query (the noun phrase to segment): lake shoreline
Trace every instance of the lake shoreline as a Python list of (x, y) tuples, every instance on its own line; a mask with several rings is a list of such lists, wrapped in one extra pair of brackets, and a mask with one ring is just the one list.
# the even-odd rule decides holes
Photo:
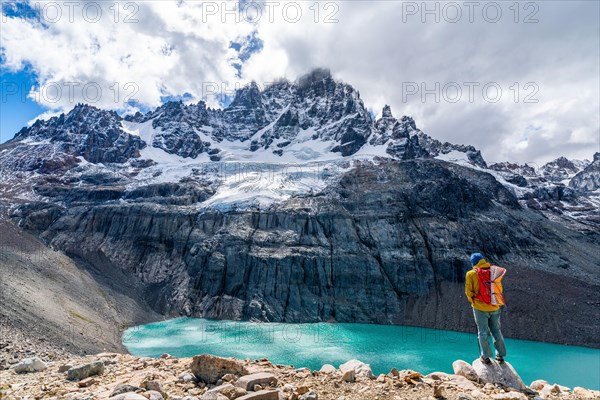
[[(459, 358), (470, 361), (478, 357), (478, 342), (475, 334), (416, 327), (389, 325), (329, 323), (316, 323), (294, 324), (214, 320), (184, 317), (134, 327), (124, 332), (123, 343), (130, 353), (139, 356), (157, 357), (166, 352), (178, 357), (190, 357), (197, 354), (208, 353), (223, 357), (250, 358), (256, 359), (266, 357), (276, 363), (291, 364), (318, 370), (325, 363), (337, 365), (355, 358), (370, 364), (374, 374), (387, 373), (392, 368), (417, 370), (425, 374), (438, 371), (452, 372), (451, 363)], [(600, 389), (600, 351), (582, 347), (560, 345), (512, 339), (507, 339), (508, 359), (527, 383), (540, 378), (572, 387), (579, 386)]]

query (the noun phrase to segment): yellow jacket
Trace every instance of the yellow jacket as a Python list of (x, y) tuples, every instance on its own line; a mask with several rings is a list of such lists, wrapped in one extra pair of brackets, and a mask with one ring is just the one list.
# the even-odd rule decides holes
[(465, 293), (468, 299), (471, 303), (473, 308), (482, 311), (486, 312), (495, 311), (499, 309), (500, 305), (493, 305), (484, 303), (478, 299), (473, 298), (476, 296), (479, 290), (479, 283), (476, 270), (478, 268), (490, 268), (490, 264), (483, 259), (481, 259), (473, 268), (472, 270), (468, 271), (466, 275), (465, 288)]

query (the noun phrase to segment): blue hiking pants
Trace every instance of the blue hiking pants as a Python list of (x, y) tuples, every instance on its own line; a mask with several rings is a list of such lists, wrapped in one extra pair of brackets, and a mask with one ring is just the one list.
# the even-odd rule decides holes
[(487, 312), (473, 309), (474, 316), (478, 330), (478, 339), (480, 346), (482, 356), (486, 358), (492, 358), (492, 352), (489, 340), (490, 334), (493, 339), (493, 343), (496, 350), (496, 356), (506, 357), (506, 350), (503, 336), (502, 335), (500, 327), (500, 317), (501, 313), (500, 309), (495, 311)]

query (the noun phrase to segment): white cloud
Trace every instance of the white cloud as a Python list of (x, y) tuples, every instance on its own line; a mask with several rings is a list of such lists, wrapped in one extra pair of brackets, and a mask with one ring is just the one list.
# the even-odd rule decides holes
[[(203, 82), (218, 82), (235, 79), (235, 71), (230, 62), (232, 56), (229, 43), (248, 34), (254, 29), (249, 23), (223, 24), (217, 19), (202, 21), (202, 10), (200, 2), (147, 2), (119, 2), (119, 22), (115, 23), (115, 2), (91, 2), (102, 7), (102, 17), (95, 23), (83, 17), (84, 3), (75, 3), (72, 22), (68, 17), (69, 7), (61, 7), (62, 17), (56, 22), (48, 23), (47, 18), (35, 19), (3, 17), (2, 36), (4, 67), (15, 72), (28, 63), (39, 77), (39, 85), (29, 96), (50, 109), (69, 109), (77, 102), (84, 102), (107, 108), (123, 109), (125, 100), (136, 99), (146, 106), (154, 107), (160, 105), (161, 97), (189, 93), (201, 99)], [(66, 4), (59, 2), (41, 2), (40, 10), (44, 10), (44, 4)], [(124, 21), (128, 15), (138, 21)]]
[[(453, 16), (450, 3), (423, 2), (355, 1), (319, 2), (318, 22), (314, 2), (297, 2), (302, 11), (300, 21), (293, 23), (283, 9), (287, 3), (281, 2), (268, 16), (264, 11), (257, 25), (243, 21), (235, 23), (231, 14), (222, 14), (221, 2), (214, 3), (218, 13), (207, 17), (207, 3), (195, 1), (165, 2), (137, 2), (139, 23), (127, 24), (107, 20), (93, 25), (81, 20), (74, 23), (51, 25), (48, 29), (11, 20), (3, 25), (3, 43), (7, 66), (17, 69), (24, 63), (32, 64), (43, 82), (55, 80), (97, 81), (105, 88), (114, 82), (135, 82), (140, 86), (136, 98), (149, 107), (159, 105), (161, 95), (179, 95), (188, 92), (200, 99), (204, 93), (203, 82), (214, 82), (225, 88), (232, 88), (238, 78), (231, 62), (237, 55), (228, 45), (256, 29), (265, 46), (244, 64), (241, 81), (269, 82), (278, 77), (293, 79), (317, 66), (329, 67), (334, 74), (359, 90), (366, 106), (378, 114), (384, 104), (390, 104), (395, 115), (411, 114), (426, 132), (441, 140), (472, 144), (482, 149), (485, 158), (490, 161), (508, 160), (541, 163), (562, 155), (577, 158), (590, 158), (599, 145), (600, 33), (597, 2), (539, 2), (519, 3), (518, 23), (514, 22), (514, 2), (501, 2), (502, 16), (496, 24), (485, 20), (494, 14), (492, 7), (484, 16), (483, 10), (488, 3), (478, 3), (470, 23), (467, 6), (458, 1), (462, 15), (457, 23), (445, 22)], [(422, 101), (420, 94), (406, 96), (406, 84), (434, 88), (437, 81), (442, 86), (456, 81), (464, 92), (456, 104), (442, 98), (437, 103), (430, 94)], [(480, 92), (485, 83), (497, 83), (502, 90), (502, 99), (496, 103), (486, 102)], [(466, 82), (479, 82), (473, 102), (468, 101)], [(533, 97), (538, 103), (524, 103), (524, 96), (533, 92), (530, 81), (540, 89)], [(436, 23), (433, 14), (422, 14), (424, 4), (431, 9), (438, 6), (440, 22)], [(115, 108), (114, 102), (105, 100), (100, 106)], [(527, 16), (538, 19), (538, 23), (523, 23)], [(338, 23), (323, 23), (327, 16), (337, 19)], [(519, 90), (519, 101), (514, 100), (516, 86)], [(59, 104), (69, 108), (68, 102)]]
[[(314, 66), (327, 66), (338, 76), (358, 88), (366, 104), (378, 114), (385, 103), (390, 104), (395, 115), (409, 114), (415, 117), (419, 126), (438, 139), (475, 145), (482, 149), (485, 158), (492, 161), (506, 160), (544, 162), (562, 155), (579, 158), (590, 158), (599, 145), (600, 108), (599, 97), (599, 39), (598, 2), (536, 2), (537, 9), (520, 4), (519, 23), (514, 22), (515, 15), (510, 3), (500, 3), (503, 15), (498, 23), (487, 22), (481, 13), (474, 12), (474, 22), (470, 23), (466, 15), (457, 23), (444, 22), (443, 14), (437, 24), (432, 15), (413, 15), (406, 14), (406, 2), (340, 2), (339, 23), (333, 25), (306, 23), (301, 27), (282, 22), (268, 26), (261, 25), (259, 31), (271, 53), (285, 49), (288, 62), (285, 74), (291, 77)], [(457, 82), (464, 92), (456, 104), (445, 100), (442, 92), (438, 103), (432, 94), (421, 99), (421, 85), (432, 90), (438, 82), (441, 88), (452, 82)], [(269, 59), (258, 53), (246, 71), (251, 78), (259, 78), (268, 67)], [(480, 88), (493, 82), (503, 91), (500, 101), (493, 103), (485, 100)], [(468, 100), (466, 82), (478, 82), (473, 102)], [(403, 87), (415, 83), (419, 88), (419, 94), (407, 96)], [(541, 128), (528, 133), (528, 140), (524, 141), (520, 137), (532, 123)], [(527, 16), (538, 19), (538, 23), (522, 23)], [(425, 2), (411, 3), (421, 9)], [(439, 3), (441, 9), (449, 3)], [(515, 99), (517, 87), (519, 96)]]

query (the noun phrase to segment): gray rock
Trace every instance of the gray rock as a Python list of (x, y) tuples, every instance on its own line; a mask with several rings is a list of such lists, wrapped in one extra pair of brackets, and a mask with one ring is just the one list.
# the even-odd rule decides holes
[(125, 393), (117, 395), (113, 397), (110, 397), (110, 400), (148, 400), (148, 399), (140, 394), (134, 393), (132, 393), (128, 392), (130, 393)]
[(226, 374), (243, 375), (247, 375), (249, 372), (240, 360), (218, 357), (206, 354), (194, 356), (190, 367), (191, 371), (197, 378), (206, 383), (210, 384), (214, 384)]
[(147, 395), (148, 400), (164, 400), (162, 393), (155, 390), (146, 390), (148, 391), (144, 392), (145, 398)]
[(16, 373), (21, 373), (40, 372), (46, 369), (47, 365), (41, 359), (37, 357), (31, 358), (26, 358), (22, 360), (18, 363), (12, 367)]
[(229, 383), (225, 383), (208, 390), (201, 398), (203, 400), (218, 400), (219, 395), (227, 397), (229, 399), (235, 399), (243, 396), (247, 394), (246, 390), (240, 387), (237, 387)]
[(222, 378), (222, 379), (224, 382), (228, 382), (235, 381), (237, 378), (237, 376), (233, 374), (225, 374)]
[(325, 364), (320, 368), (319, 372), (326, 373), (335, 373), (337, 370), (333, 365), (329, 364)]
[(478, 381), (478, 376), (474, 369), (470, 364), (465, 361), (461, 360), (455, 360), (452, 365), (454, 372), (454, 374), (463, 376), (472, 381)]
[(492, 399), (495, 400), (528, 400), (528, 396), (522, 393), (513, 391), (508, 392), (496, 394), (491, 395)]
[(351, 383), (355, 381), (355, 379), (356, 373), (354, 369), (348, 369), (344, 371), (342, 371), (342, 381)]
[(235, 386), (242, 388), (246, 390), (254, 390), (255, 385), (265, 386), (267, 385), (273, 387), (277, 385), (278, 380), (273, 374), (264, 372), (254, 373), (255, 374), (246, 375), (241, 377), (235, 382)]
[(161, 382), (157, 380), (151, 379), (149, 380), (144, 380), (140, 385), (142, 388), (148, 391), (154, 391), (159, 393), (164, 397), (166, 397), (166, 394), (163, 389)]
[(211, 394), (206, 394), (201, 397), (201, 400), (222, 400), (229, 399), (228, 397), (220, 393), (209, 393)]
[(533, 380), (529, 386), (532, 389), (538, 391), (542, 389), (545, 385), (548, 385), (548, 382), (544, 380), (535, 380), (534, 382)]
[(354, 359), (338, 366), (341, 372), (344, 373), (349, 370), (354, 370), (357, 376), (361, 376), (366, 378), (370, 378), (374, 377), (371, 369), (369, 364), (366, 364), (358, 360)]
[(581, 398), (582, 399), (588, 400), (595, 399), (600, 399), (600, 391), (596, 390), (592, 390), (580, 387), (574, 387), (573, 392), (573, 394)]
[(299, 400), (318, 400), (318, 393), (314, 391), (309, 391), (308, 393), (304, 394), (299, 397)]
[(188, 372), (183, 372), (179, 375), (178, 380), (181, 382), (192, 382), (196, 381), (196, 378), (192, 373)]
[(542, 398), (546, 398), (550, 395), (553, 394), (557, 395), (570, 393), (570, 388), (561, 385), (555, 384), (545, 384), (539, 391), (539, 393)]
[(70, 364), (63, 364), (59, 366), (58, 372), (65, 372), (69, 370), (73, 366)]
[(78, 382), (78, 386), (81, 387), (88, 387), (92, 385), (97, 383), (97, 379), (93, 377), (89, 377), (83, 379)]
[(471, 391), (476, 390), (477, 386), (470, 380), (460, 375), (444, 375), (450, 380), (446, 381), (448, 385), (454, 386), (464, 390)]
[(504, 363), (500, 364), (494, 360), (488, 365), (484, 364), (478, 357), (472, 364), (475, 371), (482, 382), (487, 383), (499, 384), (520, 390), (526, 388), (520, 377), (514, 369), (511, 364), (505, 361)]
[(89, 376), (100, 375), (104, 373), (104, 363), (100, 361), (97, 361), (92, 363), (73, 367), (67, 371), (67, 380), (80, 380), (89, 377)]
[(111, 397), (130, 392), (134, 392), (142, 389), (139, 387), (127, 384), (120, 384), (115, 387), (109, 397)]
[(238, 398), (237, 400), (279, 400), (279, 391), (277, 390), (260, 390), (262, 391), (248, 393), (247, 395)]

